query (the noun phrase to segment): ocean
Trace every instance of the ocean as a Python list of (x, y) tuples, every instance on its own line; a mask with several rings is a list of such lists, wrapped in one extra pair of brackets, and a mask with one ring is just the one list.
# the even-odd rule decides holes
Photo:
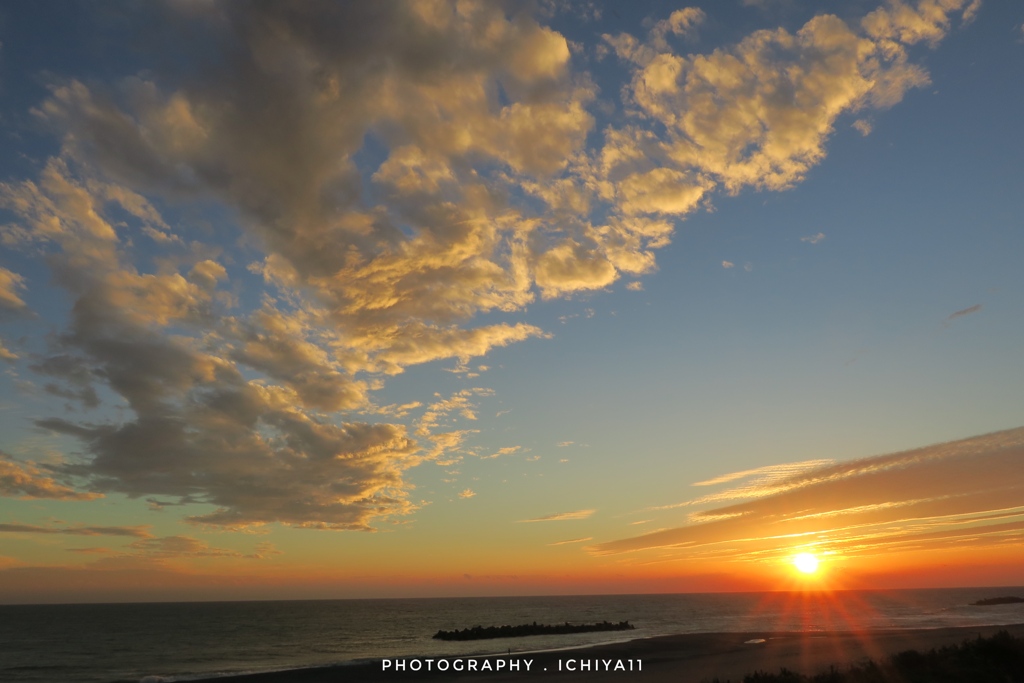
[[(9, 683), (98, 683), (193, 680), (247, 672), (291, 669), (400, 656), (450, 656), (558, 649), (677, 633), (789, 631), (836, 631), (867, 628), (927, 628), (1024, 623), (1024, 604), (971, 606), (978, 599), (1008, 595), (1024, 596), (1024, 587), (881, 591), (849, 591), (830, 594), (760, 593), (531, 597), (114, 604), (38, 605), (0, 605), (0, 680)], [(628, 620), (637, 630), (460, 642), (432, 640), (435, 631), (504, 624), (588, 622)]]

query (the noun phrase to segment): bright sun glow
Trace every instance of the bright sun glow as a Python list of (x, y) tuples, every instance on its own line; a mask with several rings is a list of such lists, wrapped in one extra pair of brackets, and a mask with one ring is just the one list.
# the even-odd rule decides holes
[(806, 574), (814, 573), (818, 567), (818, 560), (813, 554), (805, 553), (800, 553), (793, 558), (793, 563), (798, 570)]

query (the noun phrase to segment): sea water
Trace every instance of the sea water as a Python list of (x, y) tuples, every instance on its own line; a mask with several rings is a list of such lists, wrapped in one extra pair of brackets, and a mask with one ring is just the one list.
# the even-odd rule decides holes
[[(711, 632), (826, 631), (926, 628), (1024, 623), (1024, 604), (973, 606), (975, 600), (1006, 595), (1024, 596), (1024, 587), (884, 591), (852, 591), (829, 594), (765, 593), (292, 601), (0, 606), (0, 680), (11, 683), (88, 683), (137, 682), (149, 675), (179, 681), (247, 672), (290, 669), (400, 656), (448, 656), (567, 648), (667, 634)], [(438, 630), (531, 623), (591, 623), (606, 620), (612, 622), (628, 620), (637, 630), (456, 642), (431, 639)]]

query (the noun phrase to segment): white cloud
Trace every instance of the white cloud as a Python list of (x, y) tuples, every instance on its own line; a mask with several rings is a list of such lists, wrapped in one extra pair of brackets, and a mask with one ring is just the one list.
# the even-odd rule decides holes
[(661, 136), (633, 127), (607, 132), (603, 160), (608, 179), (628, 190), (632, 178), (656, 177), (654, 197), (669, 197), (672, 185), (677, 188), (676, 203), (641, 201), (624, 192), (623, 210), (687, 213), (698, 198), (695, 187), (705, 192), (718, 185), (733, 193), (746, 186), (781, 190), (799, 182), (825, 155), (824, 144), (839, 116), (869, 107), (888, 107), (901, 100), (906, 90), (929, 83), (925, 70), (908, 62), (904, 46), (924, 40), (934, 44), (946, 34), (952, 13), (968, 4), (962, 0), (922, 0), (916, 8), (897, 1), (866, 16), (859, 28), (830, 15), (816, 16), (794, 33), (781, 29), (757, 31), (732, 46), (704, 54), (680, 56), (649, 39), (645, 44), (628, 35), (604, 36), (620, 57), (636, 65), (629, 93), (638, 115), (665, 127)]
[(962, 10), (962, 20), (970, 23), (980, 5), (979, 0), (919, 0), (915, 5), (906, 3), (902, 0), (891, 0), (886, 5), (868, 14), (862, 21), (862, 25), (871, 37), (880, 40), (897, 40), (906, 44), (913, 44), (924, 41), (934, 46), (945, 36), (950, 27), (950, 15), (953, 11)]
[(684, 37), (692, 36), (695, 32), (697, 27), (707, 19), (704, 11), (695, 7), (687, 7), (672, 12), (667, 19), (656, 22), (649, 32), (648, 43), (653, 50), (659, 52), (668, 51), (669, 47), (667, 39), (669, 35)]
[(977, 15), (977, 13), (982, 4), (982, 0), (970, 0), (970, 2), (964, 9), (962, 17), (962, 23), (965, 25), (973, 22)]
[(524, 522), (563, 521), (568, 520), (577, 520), (586, 519), (592, 516), (597, 511), (592, 509), (585, 509), (569, 512), (555, 513), (534, 518), (519, 521)]
[(853, 122), (852, 127), (862, 134), (862, 136), (867, 136), (871, 133), (872, 129), (872, 125), (868, 120), (864, 119), (858, 119)]
[(515, 454), (523, 450), (521, 446), (511, 446), (509, 447), (503, 447), (491, 455), (485, 456), (481, 456), (481, 459), (492, 459), (507, 455)]

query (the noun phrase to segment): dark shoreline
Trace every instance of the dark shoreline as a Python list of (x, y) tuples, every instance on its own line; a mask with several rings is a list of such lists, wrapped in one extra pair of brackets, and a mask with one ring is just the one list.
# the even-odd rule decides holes
[[(425, 671), (427, 658), (419, 658), (420, 671), (410, 671), (414, 658), (407, 656), (405, 670), (395, 670), (397, 660), (391, 659), (390, 669), (385, 671), (381, 658), (370, 662), (202, 679), (230, 683), (342, 683), (362, 681), (396, 681), (414, 679), (478, 681), (510, 681), (539, 676), (570, 682), (616, 678), (634, 681), (699, 683), (717, 678), (739, 683), (745, 675), (758, 670), (777, 673), (781, 667), (807, 674), (815, 674), (833, 665), (841, 667), (870, 658), (876, 659), (907, 650), (924, 651), (1003, 631), (1024, 639), (1024, 624), (1001, 626), (950, 627), (931, 629), (885, 630), (854, 632), (770, 632), (682, 634), (639, 639), (575, 649), (506, 655), (430, 657), (433, 663), (447, 658), (449, 665), (447, 672)], [(471, 661), (491, 660), (492, 671), (453, 671), (450, 666), (456, 660)], [(624, 669), (637, 660), (641, 663), (639, 669), (602, 671), (600, 661), (610, 662), (609, 669), (621, 661)], [(509, 660), (521, 660), (519, 671), (508, 671)], [(580, 671), (583, 659), (592, 662), (590, 671)], [(502, 671), (494, 671), (498, 660), (506, 660)], [(525, 660), (531, 660), (530, 672), (525, 671)]]

